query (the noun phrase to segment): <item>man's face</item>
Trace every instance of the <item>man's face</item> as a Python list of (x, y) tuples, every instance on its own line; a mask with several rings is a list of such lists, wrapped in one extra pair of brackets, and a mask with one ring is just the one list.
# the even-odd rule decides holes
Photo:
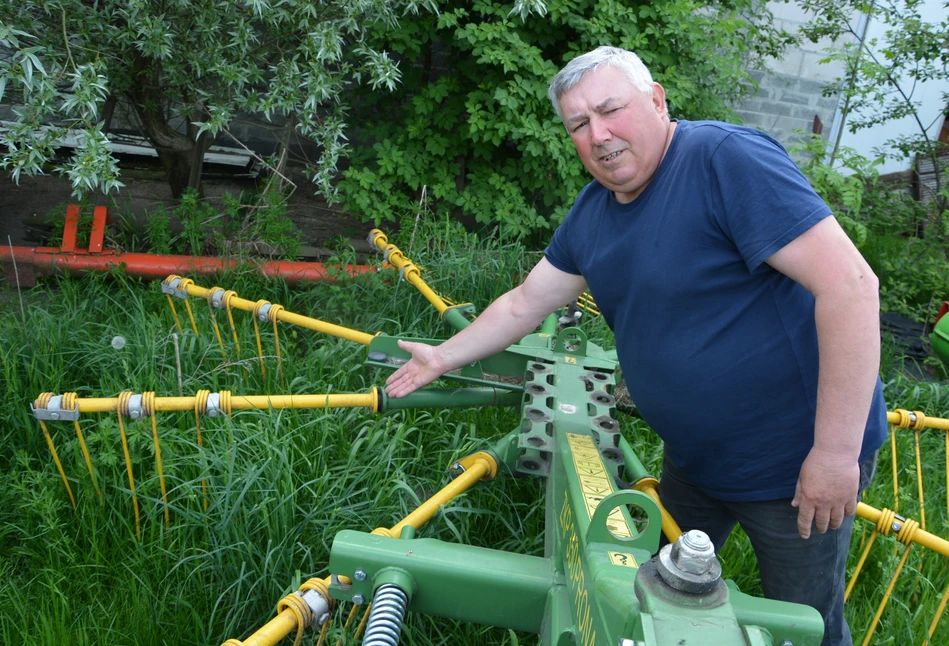
[(652, 94), (644, 93), (633, 86), (622, 72), (610, 66), (603, 66), (587, 74), (579, 83), (561, 96), (560, 104), (566, 126), (582, 162), (590, 174), (607, 188), (613, 191), (620, 203), (629, 203), (641, 193), (659, 166), (671, 135), (670, 123), (666, 114), (664, 89), (654, 82)]

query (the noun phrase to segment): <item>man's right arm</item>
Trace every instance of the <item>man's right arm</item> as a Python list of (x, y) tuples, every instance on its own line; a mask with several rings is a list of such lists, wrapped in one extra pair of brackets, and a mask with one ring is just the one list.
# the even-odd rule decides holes
[(537, 264), (523, 283), (495, 300), (471, 325), (438, 346), (402, 341), (397, 342), (401, 348), (412, 353), (413, 358), (387, 379), (386, 392), (390, 397), (402, 397), (433, 381), (443, 374), (494, 354), (505, 349), (533, 331), (547, 316), (558, 308), (575, 301), (586, 288), (584, 277), (560, 271), (544, 258)]

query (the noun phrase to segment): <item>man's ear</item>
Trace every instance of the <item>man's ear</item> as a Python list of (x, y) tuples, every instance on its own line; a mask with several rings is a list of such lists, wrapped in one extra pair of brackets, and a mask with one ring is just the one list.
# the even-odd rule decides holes
[(652, 85), (653, 92), (652, 97), (652, 102), (658, 114), (665, 115), (667, 111), (664, 88), (658, 83), (654, 82)]

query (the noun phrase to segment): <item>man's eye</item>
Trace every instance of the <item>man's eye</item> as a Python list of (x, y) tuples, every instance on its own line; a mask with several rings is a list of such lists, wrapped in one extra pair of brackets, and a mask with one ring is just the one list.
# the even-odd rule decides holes
[(586, 122), (582, 122), (575, 127), (572, 132), (577, 132), (588, 123)]

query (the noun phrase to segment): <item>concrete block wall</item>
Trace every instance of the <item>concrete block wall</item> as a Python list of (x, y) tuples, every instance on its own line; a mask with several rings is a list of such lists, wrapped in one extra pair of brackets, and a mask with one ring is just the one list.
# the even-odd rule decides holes
[(823, 126), (823, 136), (828, 136), (838, 101), (836, 96), (826, 97), (822, 95), (824, 83), (799, 76), (757, 70), (750, 72), (759, 84), (759, 92), (736, 107), (735, 111), (742, 119), (744, 125), (766, 131), (786, 146), (800, 141), (805, 136), (796, 131), (812, 132), (816, 115)]
[[(817, 43), (804, 42), (797, 48), (789, 49), (784, 58), (766, 61), (767, 70), (754, 70), (750, 73), (759, 84), (759, 93), (736, 106), (735, 110), (745, 125), (766, 131), (787, 146), (801, 140), (802, 136), (794, 130), (812, 133), (815, 115), (820, 121), (824, 138), (829, 134), (838, 102), (837, 96), (823, 97), (823, 88), (844, 74), (844, 67), (840, 62), (820, 63), (827, 55), (825, 51), (835, 43), (826, 39)], [(769, 2), (769, 8), (774, 15), (776, 26), (795, 34), (811, 17), (796, 1), (790, 2)], [(856, 15), (852, 24), (858, 24)]]

